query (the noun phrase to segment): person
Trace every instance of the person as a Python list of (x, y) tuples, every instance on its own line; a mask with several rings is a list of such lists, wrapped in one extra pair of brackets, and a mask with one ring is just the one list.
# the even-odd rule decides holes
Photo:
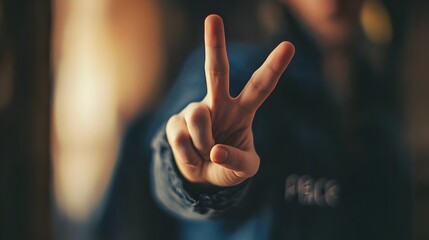
[[(152, 184), (154, 196), (158, 203), (179, 219), (181, 239), (405, 239), (408, 233), (409, 205), (409, 176), (405, 154), (400, 140), (398, 124), (388, 102), (384, 76), (376, 74), (356, 46), (361, 42), (355, 32), (361, 1), (312, 1), (284, 0), (292, 12), (286, 14), (289, 20), (287, 30), (278, 38), (290, 40), (293, 44), (283, 41), (263, 60), (271, 46), (258, 46), (232, 43), (228, 48), (228, 59), (222, 19), (216, 15), (207, 16), (205, 23), (205, 66), (201, 65), (204, 52), (199, 50), (188, 60), (178, 81), (158, 113), (159, 130), (153, 141)], [(282, 75), (291, 60), (291, 64)]]

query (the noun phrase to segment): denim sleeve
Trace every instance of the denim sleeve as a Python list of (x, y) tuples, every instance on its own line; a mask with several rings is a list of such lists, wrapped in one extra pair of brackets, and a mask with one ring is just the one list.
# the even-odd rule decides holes
[[(191, 219), (206, 219), (220, 216), (227, 212), (235, 206), (239, 204), (249, 188), (250, 182), (246, 181), (238, 186), (226, 188), (220, 188), (201, 191), (197, 189), (182, 176), (175, 163), (171, 149), (167, 141), (165, 133), (165, 124), (172, 115), (178, 113), (191, 102), (201, 101), (207, 93), (204, 68), (204, 48), (198, 48), (190, 57), (187, 61), (176, 82), (158, 111), (154, 118), (154, 123), (150, 128), (150, 132), (152, 149), (152, 156), (151, 179), (152, 191), (156, 200), (167, 210), (180, 217)], [(257, 58), (256, 49), (252, 46), (231, 45), (228, 50), (231, 69), (230, 74), (230, 91), (232, 96), (236, 96), (241, 90), (247, 82), (253, 72), (260, 63), (261, 59)]]
[(218, 217), (239, 203), (247, 191), (249, 184), (247, 181), (239, 185), (233, 187), (221, 188), (206, 192), (196, 191), (192, 188), (191, 184), (182, 177), (175, 163), (171, 149), (166, 138), (165, 129), (165, 125), (158, 133), (152, 143), (153, 152), (152, 169), (153, 192), (157, 201), (167, 210), (177, 216), (188, 219), (200, 220)]

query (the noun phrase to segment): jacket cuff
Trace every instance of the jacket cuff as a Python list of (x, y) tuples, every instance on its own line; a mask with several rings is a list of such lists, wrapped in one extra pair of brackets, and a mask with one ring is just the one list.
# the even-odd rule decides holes
[(153, 154), (152, 167), (152, 186), (155, 197), (162, 206), (172, 213), (181, 217), (192, 219), (207, 219), (221, 215), (238, 204), (242, 199), (248, 190), (250, 183), (246, 181), (236, 186), (230, 187), (219, 187), (208, 190), (197, 189), (193, 184), (189, 182), (183, 177), (178, 169), (173, 156), (172, 151), (168, 143), (165, 131), (165, 124), (153, 140), (152, 145)]

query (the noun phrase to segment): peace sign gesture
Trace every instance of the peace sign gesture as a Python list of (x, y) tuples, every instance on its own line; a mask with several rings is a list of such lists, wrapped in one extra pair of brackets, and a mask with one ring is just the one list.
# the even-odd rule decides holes
[(205, 65), (207, 88), (207, 94), (201, 102), (191, 103), (177, 115), (173, 115), (167, 123), (166, 130), (168, 141), (172, 149), (177, 166), (184, 177), (191, 182), (221, 186), (234, 186), (255, 175), (259, 168), (260, 159), (254, 148), (253, 134), (251, 129), (254, 116), (257, 110), (274, 89), (280, 77), (293, 57), (295, 49), (290, 42), (283, 42), (276, 47), (258, 70), (256, 70), (242, 91), (236, 98), (232, 98), (229, 93), (229, 67), (227, 55), (223, 23), (221, 18), (216, 15), (209, 15), (205, 21), (205, 50), (206, 54)]

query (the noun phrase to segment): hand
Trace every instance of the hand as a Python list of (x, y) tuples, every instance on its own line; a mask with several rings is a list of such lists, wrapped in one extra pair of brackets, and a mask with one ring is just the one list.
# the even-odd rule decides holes
[(294, 55), (294, 46), (288, 42), (283, 42), (277, 46), (258, 70), (256, 70), (242, 91), (235, 99), (229, 95), (229, 67), (222, 19), (216, 15), (209, 15), (205, 21), (205, 50), (206, 54), (205, 65), (207, 88), (207, 94), (201, 102), (191, 103), (177, 115), (173, 115), (169, 120), (166, 127), (166, 134), (178, 167), (183, 176), (191, 182), (219, 186), (234, 186), (255, 175), (259, 169), (260, 159), (254, 148), (253, 134), (251, 128), (253, 119), (257, 110), (274, 89), (279, 79)]

